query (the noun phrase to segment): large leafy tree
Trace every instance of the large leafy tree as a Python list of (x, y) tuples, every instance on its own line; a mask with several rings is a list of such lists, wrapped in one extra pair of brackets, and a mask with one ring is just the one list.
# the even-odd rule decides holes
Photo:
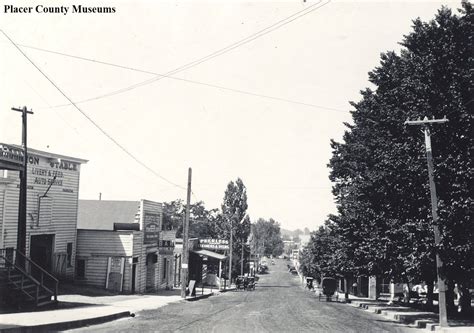
[[(217, 209), (213, 209), (209, 210), (205, 208), (204, 203), (201, 201), (190, 205), (189, 235), (191, 238), (195, 237), (200, 238), (211, 238), (217, 236), (217, 231), (215, 226), (220, 217)], [(163, 228), (167, 230), (177, 230), (177, 237), (182, 237), (183, 225), (185, 214), (185, 204), (183, 200), (179, 199), (163, 204)]]
[(252, 239), (251, 244), (252, 249), (255, 254), (270, 256), (270, 255), (277, 256), (281, 255), (283, 253), (284, 245), (281, 234), (280, 229), (279, 223), (272, 219), (266, 220), (260, 217), (256, 222), (251, 225), (251, 229)]
[[(332, 221), (332, 230), (339, 234), (350, 250), (348, 258), (357, 273), (382, 275), (406, 281), (433, 281), (435, 276), (434, 253), (435, 254), (424, 142), (418, 128), (408, 128), (402, 125), (405, 119), (429, 117), (440, 118), (446, 116), (450, 122), (432, 128), (432, 137), (442, 239), (439, 250), (445, 264), (443, 274), (451, 284), (457, 283), (465, 296), (470, 296), (467, 289), (473, 280), (474, 268), (474, 226), (470, 220), (472, 216), (472, 183), (474, 172), (472, 167), (473, 137), (473, 82), (472, 5), (465, 1), (459, 15), (454, 15), (448, 8), (442, 8), (433, 21), (426, 23), (418, 19), (414, 21), (413, 31), (402, 39), (402, 53), (389, 52), (382, 54), (380, 66), (368, 74), (370, 81), (376, 86), (375, 90), (367, 89), (361, 92), (362, 100), (353, 104), (353, 124), (349, 125), (341, 143), (332, 142), (333, 156), (330, 162), (331, 180), (336, 183), (333, 189), (338, 205), (338, 217)], [(463, 311), (469, 311), (470, 297), (462, 297)]]
[(247, 201), (247, 195), (246, 188), (242, 180), (239, 177), (235, 182), (233, 181), (229, 182), (226, 189), (221, 207), (222, 217), (216, 220), (216, 230), (219, 237), (226, 239), (230, 239), (231, 230), (232, 228), (233, 242), (233, 261), (232, 265), (233, 269), (233, 275), (238, 275), (240, 271), (240, 266), (242, 251), (245, 250), (244, 259), (249, 252), (245, 245), (248, 239), (250, 232), (250, 219), (246, 214), (248, 206)]

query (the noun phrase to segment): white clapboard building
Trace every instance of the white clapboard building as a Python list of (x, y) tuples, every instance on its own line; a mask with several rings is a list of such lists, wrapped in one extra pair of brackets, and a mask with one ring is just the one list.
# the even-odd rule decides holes
[[(62, 279), (66, 278), (70, 279), (74, 278), (75, 260), (77, 216), (80, 172), (81, 164), (88, 162), (82, 159), (29, 148), (27, 156), (27, 204), (26, 237), (26, 256), (57, 277)], [(20, 181), (19, 172), (23, 159), (23, 148), (17, 145), (0, 143), (0, 249), (14, 249), (17, 245), (18, 214)]]
[(79, 210), (77, 240), (78, 244), (77, 259), (76, 282), (125, 293), (142, 293), (146, 291), (153, 291), (166, 287), (167, 274), (170, 270), (172, 263), (161, 258), (159, 247), (159, 238), (162, 227), (162, 204), (157, 202), (142, 199), (137, 201), (83, 200), (79, 200)]

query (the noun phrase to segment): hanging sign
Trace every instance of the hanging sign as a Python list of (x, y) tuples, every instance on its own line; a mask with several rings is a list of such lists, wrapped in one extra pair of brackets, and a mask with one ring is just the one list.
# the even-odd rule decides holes
[(199, 248), (203, 249), (220, 250), (228, 250), (230, 249), (228, 240), (220, 239), (199, 239)]

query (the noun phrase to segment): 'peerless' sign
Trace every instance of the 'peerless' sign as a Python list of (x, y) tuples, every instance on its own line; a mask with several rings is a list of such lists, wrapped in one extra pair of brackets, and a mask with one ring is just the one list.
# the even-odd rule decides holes
[(229, 242), (228, 240), (218, 239), (199, 239), (199, 247), (202, 249), (223, 250), (229, 250)]

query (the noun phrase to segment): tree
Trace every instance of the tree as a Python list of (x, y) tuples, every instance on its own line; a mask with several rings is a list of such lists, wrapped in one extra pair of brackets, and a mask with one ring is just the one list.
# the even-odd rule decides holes
[(230, 239), (230, 230), (232, 227), (233, 241), (233, 261), (232, 265), (233, 269), (233, 275), (238, 275), (240, 271), (241, 254), (250, 233), (250, 218), (246, 215), (247, 207), (248, 209), (246, 188), (242, 180), (239, 177), (235, 182), (231, 181), (227, 186), (221, 208), (222, 212), (222, 218), (216, 220), (217, 232), (220, 237), (226, 239)]
[(324, 277), (336, 277), (341, 275), (340, 262), (338, 254), (340, 247), (339, 238), (336, 234), (332, 232), (331, 228), (326, 224), (325, 226), (321, 226), (317, 231), (312, 232), (310, 240), (301, 253), (300, 262), (304, 275), (313, 277), (320, 281)]
[(300, 229), (297, 229), (293, 231), (293, 237), (297, 237), (305, 233)]
[[(190, 205), (190, 216), (189, 235), (192, 239), (194, 237), (201, 238), (214, 238), (217, 234), (215, 225), (219, 217), (217, 209), (207, 210), (202, 201)], [(179, 199), (163, 204), (163, 230), (177, 230), (177, 237), (182, 237), (183, 226), (183, 222), (185, 214), (185, 205), (183, 200)]]
[(162, 225), (164, 230), (178, 230), (178, 228), (182, 227), (183, 223), (184, 209), (184, 204), (183, 200), (178, 199), (173, 201), (163, 203), (163, 221)]
[(260, 217), (256, 222), (252, 224), (251, 229), (252, 235), (252, 239), (251, 246), (254, 253), (261, 255), (270, 256), (270, 255), (277, 256), (282, 255), (284, 246), (280, 230), (280, 224), (271, 218), (268, 221)]
[(432, 128), (436, 179), (439, 202), (439, 220), (442, 238), (439, 250), (445, 265), (444, 275), (453, 286), (455, 282), (467, 297), (462, 298), (463, 312), (470, 312), (469, 285), (473, 283), (474, 269), (474, 225), (470, 223), (473, 207), (471, 186), (474, 174), (471, 157), (474, 149), (472, 100), (473, 84), (472, 5), (464, 1), (459, 16), (454, 15), (448, 8), (441, 8), (433, 21), (425, 23), (418, 19), (414, 21), (412, 32), (403, 38), (401, 53), (389, 52), (381, 55), (381, 65), (369, 73), (369, 79), (376, 86), (376, 90), (367, 89), (361, 92), (362, 100), (353, 104), (353, 124), (349, 125), (341, 143), (331, 142), (333, 153), (330, 163), (331, 173), (330, 178), (335, 184), (333, 189), (338, 205), (338, 216), (332, 219), (332, 230), (340, 235), (349, 249), (348, 254), (356, 273), (381, 275), (406, 282), (423, 280), (431, 283), (435, 278), (434, 245), (424, 144), (418, 129), (403, 127), (403, 121), (408, 118), (429, 117), (441, 118), (446, 115), (449, 120), (447, 124)]

